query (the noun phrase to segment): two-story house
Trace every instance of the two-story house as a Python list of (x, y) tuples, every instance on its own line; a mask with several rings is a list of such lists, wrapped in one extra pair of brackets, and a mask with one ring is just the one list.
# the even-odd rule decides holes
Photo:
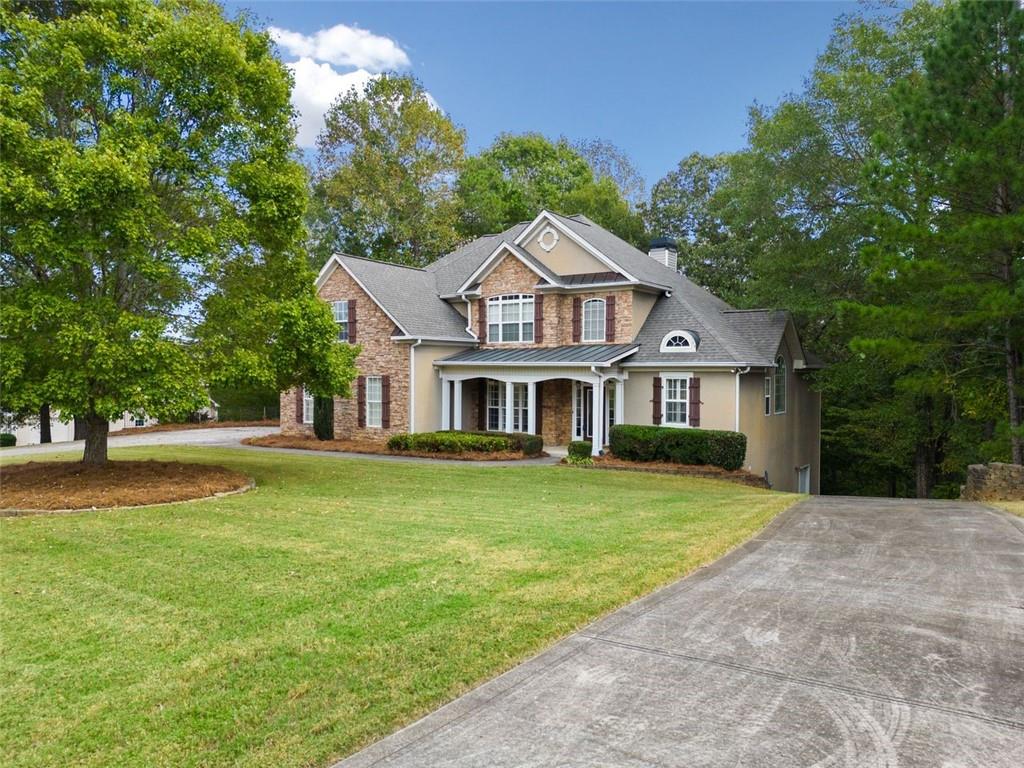
[[(776, 489), (818, 492), (820, 400), (801, 375), (813, 366), (786, 311), (734, 309), (678, 272), (674, 242), (657, 240), (645, 254), (581, 215), (568, 217), (543, 210), (534, 220), (472, 241), (421, 270), (338, 254), (324, 265), (315, 283), (321, 297), (332, 304), (340, 341), (361, 346), (353, 398), (335, 400), (336, 436), (381, 439), (397, 432), (465, 429), (542, 434), (546, 445), (565, 445), (571, 440), (592, 440), (595, 455), (606, 445), (610, 426), (623, 423), (744, 431), (749, 439), (745, 468), (766, 476)], [(281, 394), (282, 433), (311, 431), (313, 400), (300, 390)]]

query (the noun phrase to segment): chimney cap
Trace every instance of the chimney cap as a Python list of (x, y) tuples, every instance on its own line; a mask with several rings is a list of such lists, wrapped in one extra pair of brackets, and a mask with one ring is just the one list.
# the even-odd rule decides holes
[(675, 251), (678, 250), (676, 241), (674, 239), (667, 237), (658, 237), (651, 240), (649, 246), (649, 250), (661, 249), (662, 248)]

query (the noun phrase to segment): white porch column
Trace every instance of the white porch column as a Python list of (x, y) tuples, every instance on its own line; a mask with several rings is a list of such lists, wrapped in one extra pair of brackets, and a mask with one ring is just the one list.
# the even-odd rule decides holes
[(614, 420), (615, 424), (622, 424), (625, 422), (624, 413), (624, 379), (618, 378), (614, 382), (615, 390), (615, 407)]
[(526, 431), (530, 434), (536, 434), (536, 382), (529, 382), (527, 391), (528, 397), (527, 401), (528, 415), (528, 422)]
[(451, 418), (450, 383), (450, 379), (442, 374), (441, 378), (442, 420), (441, 430), (447, 430), (451, 429)]
[(595, 383), (592, 388), (592, 411), (593, 415), (592, 420), (592, 456), (599, 456), (602, 449), (604, 441), (604, 429), (605, 425), (604, 408), (604, 383), (601, 377), (598, 376)]
[(463, 404), (462, 402), (464, 381), (460, 380), (454, 380), (453, 427), (456, 430), (461, 430), (463, 427)]
[(512, 381), (507, 381), (505, 384), (505, 427), (504, 431), (508, 433), (513, 433), (513, 405), (514, 385)]

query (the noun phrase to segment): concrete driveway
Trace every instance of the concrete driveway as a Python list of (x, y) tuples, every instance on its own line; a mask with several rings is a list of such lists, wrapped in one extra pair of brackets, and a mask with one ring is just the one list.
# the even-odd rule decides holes
[(593, 766), (686, 766), (934, 768), (1019, 768), (1024, 765), (1024, 522), (977, 504), (830, 498), (808, 500), (776, 519), (759, 537), (711, 566), (613, 614), (403, 730), (339, 764), (344, 767)]
[[(278, 426), (261, 426), (259, 427), (219, 427), (136, 433), (127, 430), (111, 433), (109, 437), (109, 448), (155, 445), (187, 445), (229, 447), (238, 447), (241, 439), (272, 434), (280, 431)], [(83, 450), (84, 440), (19, 447), (3, 448), (0, 452), (0, 457), (19, 455), (40, 454)]]

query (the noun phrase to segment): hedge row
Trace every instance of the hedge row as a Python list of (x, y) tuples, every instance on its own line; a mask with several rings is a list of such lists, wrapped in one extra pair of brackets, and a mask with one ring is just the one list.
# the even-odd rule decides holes
[(634, 425), (615, 425), (610, 431), (610, 449), (613, 454), (622, 459), (638, 461), (663, 461), (694, 465), (713, 465), (729, 470), (739, 469), (743, 464), (746, 452), (746, 436), (740, 432)]
[(0, 447), (11, 447), (16, 445), (16, 436), (11, 433), (0, 433)]
[(568, 446), (568, 456), (574, 458), (589, 458), (592, 454), (592, 443), (589, 441), (571, 441)]
[(388, 439), (388, 448), (397, 451), (412, 451), (436, 453), (491, 452), (508, 451), (518, 451), (528, 456), (540, 455), (543, 447), (543, 442), (541, 436), (519, 433), (468, 432), (460, 431), (441, 431), (424, 433), (398, 434)]

